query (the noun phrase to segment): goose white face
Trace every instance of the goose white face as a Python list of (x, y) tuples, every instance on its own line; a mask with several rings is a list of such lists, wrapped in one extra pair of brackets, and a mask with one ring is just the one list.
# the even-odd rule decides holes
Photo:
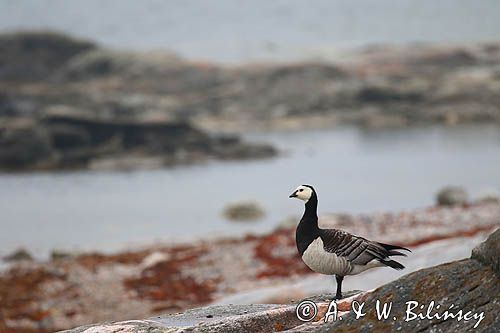
[(301, 185), (288, 197), (293, 198), (297, 198), (306, 202), (310, 199), (313, 193), (312, 189), (311, 188), (307, 186)]

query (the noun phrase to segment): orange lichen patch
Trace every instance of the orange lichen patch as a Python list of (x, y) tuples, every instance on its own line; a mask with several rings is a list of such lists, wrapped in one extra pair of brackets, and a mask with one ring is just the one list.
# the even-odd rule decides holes
[(349, 301), (342, 301), (338, 302), (337, 306), (339, 311), (349, 311), (351, 310), (352, 300), (347, 300)]
[(204, 304), (213, 300), (212, 294), (217, 290), (218, 279), (207, 279), (201, 282), (191, 276), (182, 273), (183, 267), (196, 265), (200, 256), (207, 251), (205, 248), (192, 248), (184, 247), (182, 248), (174, 248), (169, 251), (170, 256), (168, 260), (162, 261), (154, 265), (143, 270), (139, 277), (127, 279), (124, 282), (125, 287), (133, 290), (137, 293), (138, 297), (162, 302), (154, 308), (158, 311), (169, 309), (183, 309), (189, 306)]
[(280, 229), (257, 240), (257, 244), (254, 249), (255, 253), (255, 257), (263, 261), (267, 265), (264, 269), (257, 273), (256, 278), (273, 277), (288, 276), (296, 274), (306, 274), (312, 272), (302, 262), (298, 253), (295, 249), (295, 242), (292, 234), (289, 229)]
[(138, 252), (127, 252), (109, 255), (102, 254), (98, 253), (93, 253), (85, 254), (81, 255), (76, 258), (76, 262), (83, 266), (92, 271), (96, 270), (98, 266), (106, 264), (138, 264), (152, 251), (140, 251)]
[(325, 316), (328, 311), (329, 307), (329, 303), (319, 303), (318, 305), (317, 303), (318, 309), (318, 311), (314, 319), (316, 322), (324, 320)]
[(280, 322), (278, 322), (274, 324), (274, 331), (277, 332), (283, 331), (286, 326), (282, 323)]
[[(38, 302), (42, 297), (40, 294), (44, 283), (56, 280), (65, 280), (66, 276), (61, 274), (54, 273), (41, 268), (27, 269), (15, 268), (10, 270), (0, 278), (0, 324), (1, 332), (10, 332), (14, 333), (27, 332), (31, 332), (31, 330), (26, 328), (20, 329), (11, 326), (8, 322), (13, 322), (21, 320), (32, 322), (35, 327), (38, 323), (51, 316), (50, 310), (42, 307)], [(36, 332), (44, 332), (45, 330), (37, 328)]]

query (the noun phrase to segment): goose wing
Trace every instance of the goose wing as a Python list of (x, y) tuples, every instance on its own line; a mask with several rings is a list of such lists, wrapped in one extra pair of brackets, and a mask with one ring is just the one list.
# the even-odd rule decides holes
[(368, 240), (362, 237), (356, 236), (341, 230), (331, 229), (321, 229), (320, 234), (324, 246), (324, 250), (331, 253), (335, 253), (337, 256), (346, 258), (350, 263), (358, 265), (365, 265), (369, 262), (375, 259), (392, 267), (392, 263), (389, 258), (391, 256), (405, 256), (407, 255), (396, 250), (409, 250), (405, 248), (397, 246), (380, 243)]

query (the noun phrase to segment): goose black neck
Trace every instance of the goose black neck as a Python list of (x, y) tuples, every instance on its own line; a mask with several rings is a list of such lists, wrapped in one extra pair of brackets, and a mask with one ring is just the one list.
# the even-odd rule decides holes
[(320, 234), (320, 230), (318, 225), (317, 208), (318, 201), (315, 192), (312, 197), (306, 202), (305, 206), (305, 210), (303, 215), (297, 227), (296, 232), (296, 242), (299, 253), (302, 255), (312, 241), (314, 241)]
[(314, 224), (317, 226), (318, 219), (317, 214), (317, 208), (318, 202), (317, 197), (314, 193), (309, 200), (305, 203), (305, 209), (304, 214), (302, 219), (306, 219), (310, 222), (315, 222)]

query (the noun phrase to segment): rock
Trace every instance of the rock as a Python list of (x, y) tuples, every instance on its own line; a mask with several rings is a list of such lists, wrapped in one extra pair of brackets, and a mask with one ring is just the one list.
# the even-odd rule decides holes
[(20, 32), (18, 33), (0, 34), (0, 80), (9, 80), (24, 81), (45, 79), (61, 67), (70, 59), (77, 54), (94, 48), (95, 46), (92, 42), (74, 39), (64, 35), (52, 32)]
[(274, 147), (267, 144), (251, 143), (251, 144), (239, 142), (239, 139), (237, 142), (218, 144), (214, 146), (214, 152), (216, 156), (222, 159), (243, 159), (266, 158), (273, 157), (277, 155), (277, 151)]
[(34, 121), (27, 119), (4, 120), (0, 125), (0, 168), (5, 169), (22, 169), (28, 167), (46, 165), (52, 163), (53, 151), (50, 140), (50, 136), (47, 130), (37, 125)]
[(143, 120), (127, 117), (119, 117), (115, 118), (93, 115), (69, 106), (59, 105), (46, 108), (43, 117), (39, 120), (21, 119), (15, 118), (7, 120), (0, 125), (0, 169), (70, 168), (125, 169), (148, 168), (157, 168), (170, 165), (192, 163), (208, 158), (233, 159), (264, 158), (276, 155), (276, 150), (270, 145), (243, 142), (237, 137), (211, 135), (185, 121), (164, 119)]
[(33, 259), (32, 255), (25, 249), (24, 248), (20, 248), (12, 253), (3, 257), (3, 260), (7, 262), (22, 261), (32, 261)]
[(479, 245), (473, 249), (471, 258), (478, 260), (486, 264), (491, 266), (496, 273), (500, 275), (500, 229), (498, 229), (489, 236), (487, 240)]
[(57, 73), (65, 79), (74, 79), (72, 80), (86, 79), (109, 75), (117, 71), (120, 71), (131, 65), (131, 59), (126, 55), (122, 53), (104, 50), (92, 50), (94, 51), (87, 52), (76, 57)]
[(73, 253), (62, 250), (52, 250), (50, 256), (51, 260), (58, 260), (70, 258), (74, 257), (74, 255)]
[(228, 219), (234, 221), (249, 221), (261, 219), (265, 215), (264, 211), (258, 203), (253, 201), (243, 201), (239, 202), (233, 203), (227, 205), (227, 206), (224, 210), (224, 216)]
[(23, 108), (18, 105), (11, 97), (3, 92), (0, 91), (0, 117), (26, 116), (26, 114), (23, 109)]
[[(372, 49), (352, 52), (352, 56), (325, 62), (314, 61), (292, 64), (246, 65), (231, 67), (184, 60), (168, 52), (129, 52), (97, 48), (91, 43), (52, 33), (0, 34), (0, 80), (3, 90), (0, 96), (0, 114), (12, 116), (29, 115), (36, 116), (46, 107), (53, 104), (64, 104), (87, 111), (88, 115), (106, 115), (112, 118), (127, 116), (137, 117), (150, 112), (162, 113), (170, 117), (204, 125), (206, 129), (217, 131), (226, 130), (246, 130), (256, 128), (285, 128), (289, 126), (320, 127), (335, 123), (354, 124), (370, 127), (402, 126), (435, 123), (453, 124), (483, 122), (500, 122), (500, 110), (498, 100), (500, 53), (498, 43), (466, 44), (457, 46), (437, 45), (380, 46)], [(220, 155), (242, 155), (238, 150), (219, 151)], [(18, 85), (8, 85), (11, 79), (20, 80)]]
[(178, 315), (158, 317), (152, 319), (163, 324), (166, 327), (177, 329), (186, 324), (192, 327), (195, 331), (202, 332), (255, 332), (273, 332), (278, 327), (282, 330), (293, 327), (299, 323), (291, 306), (287, 308), (283, 306), (272, 304), (256, 304), (254, 305), (242, 305), (214, 306), (189, 310), (185, 313)]
[(44, 119), (44, 123), (50, 129), (59, 126), (68, 128), (78, 129), (83, 132), (89, 133), (90, 137), (89, 143), (94, 146), (100, 145), (105, 143), (116, 137), (120, 138), (120, 146), (124, 149), (130, 149), (142, 146), (148, 149), (152, 152), (165, 152), (174, 151), (176, 147), (188, 145), (204, 144), (209, 138), (204, 132), (200, 131), (186, 123), (173, 121), (169, 122), (155, 122), (147, 123), (125, 120), (100, 119), (94, 117), (82, 116), (78, 114), (47, 114)]
[(419, 102), (423, 100), (423, 96), (419, 93), (415, 92), (404, 92), (400, 91), (394, 87), (384, 87), (371, 86), (367, 87), (363, 87), (357, 95), (357, 99), (362, 102), (375, 103), (400, 102), (404, 102), (415, 103)]
[(63, 332), (72, 333), (111, 332), (137, 333), (142, 332), (170, 333), (183, 331), (208, 332), (225, 332), (229, 333), (236, 332), (270, 332), (290, 328), (299, 323), (295, 316), (292, 305), (287, 308), (279, 305), (235, 305), (231, 306), (215, 306), (190, 310), (182, 314), (166, 316), (153, 317), (146, 320), (138, 320), (118, 322), (100, 325), (92, 325), (68, 330)]
[(161, 262), (165, 261), (169, 259), (169, 257), (166, 253), (157, 251), (155, 251), (144, 258), (140, 264), (141, 268), (144, 269), (150, 268), (156, 265)]
[(439, 191), (436, 197), (437, 204), (443, 206), (463, 205), (467, 203), (468, 199), (467, 193), (463, 187), (455, 186), (447, 186)]
[(61, 124), (57, 125), (50, 126), (49, 130), (51, 138), (51, 142), (53, 147), (58, 150), (64, 151), (88, 147), (91, 143), (90, 133), (81, 127)]
[(475, 65), (478, 64), (479, 60), (477, 56), (470, 50), (463, 48), (452, 48), (448, 50), (438, 50), (427, 53), (420, 57), (412, 60), (414, 65), (421, 67), (437, 68), (441, 70), (444, 68), (457, 68)]
[[(237, 305), (211, 306), (189, 310), (179, 314), (158, 316), (143, 320), (117, 322), (106, 324), (85, 326), (65, 331), (67, 333), (83, 333), (100, 332), (105, 330), (135, 333), (150, 331), (159, 332), (225, 332), (229, 333), (236, 332), (260, 332), (265, 333), (269, 332), (286, 331), (302, 324), (296, 315), (295, 304), (251, 304), (247, 305)], [(326, 312), (328, 303), (333, 299), (333, 295), (324, 294), (310, 298), (319, 305), (318, 314)], [(349, 296), (338, 302), (339, 311), (345, 311), (354, 299), (359, 296), (359, 292), (348, 292)]]
[(94, 158), (90, 158), (87, 164), (87, 168), (90, 170), (108, 170), (106, 171), (118, 170), (125, 171), (141, 169), (142, 170), (149, 170), (160, 169), (165, 166), (168, 162), (164, 158), (160, 157), (132, 156), (112, 156), (110, 157)]
[(473, 201), (476, 203), (499, 203), (500, 205), (500, 194), (497, 190), (493, 189), (485, 191), (484, 191), (478, 195), (478, 197)]
[(181, 64), (181, 59), (175, 55), (170, 53), (164, 53), (155, 55), (151, 54), (142, 55), (137, 53), (102, 49), (94, 49), (88, 52), (81, 53), (73, 58), (58, 72), (59, 79), (66, 80), (82, 80), (114, 75), (139, 76), (157, 75), (162, 72), (168, 69)]

